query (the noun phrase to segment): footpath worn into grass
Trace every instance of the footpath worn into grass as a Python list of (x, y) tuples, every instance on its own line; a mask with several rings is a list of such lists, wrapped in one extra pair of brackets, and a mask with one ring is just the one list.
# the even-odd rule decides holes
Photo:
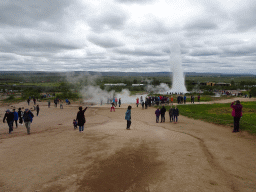
[[(180, 112), (180, 114), (191, 118), (203, 120), (207, 122), (211, 122), (211, 123), (224, 125), (233, 127), (233, 117), (231, 116), (232, 110), (231, 106), (230, 108), (230, 103), (220, 103), (216, 104), (212, 104), (190, 105), (178, 105), (178, 108)], [(240, 128), (241, 130), (245, 130), (252, 134), (256, 134), (256, 102), (242, 102), (243, 108), (243, 115), (240, 121)], [(167, 109), (169, 110), (169, 106)]]

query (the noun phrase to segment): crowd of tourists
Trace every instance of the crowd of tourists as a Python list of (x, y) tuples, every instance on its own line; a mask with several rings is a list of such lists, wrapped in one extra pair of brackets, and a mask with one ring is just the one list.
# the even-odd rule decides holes
[[(178, 121), (179, 111), (177, 105), (174, 105), (174, 100), (173, 95), (170, 98), (165, 96), (150, 96), (146, 97), (144, 102), (143, 96), (135, 100), (137, 108), (140, 104), (142, 106), (142, 110), (152, 106), (157, 106), (157, 109), (155, 111), (156, 119), (156, 123), (164, 123), (166, 119), (165, 120), (165, 115), (166, 111), (165, 104), (169, 104), (171, 103), (169, 111), (168, 110), (169, 116), (169, 121), (176, 124)], [(9, 135), (14, 131), (13, 129), (14, 125), (17, 129), (19, 124), (22, 125), (24, 123), (27, 130), (27, 134), (30, 134), (30, 127), (34, 117), (34, 115), (29, 109), (25, 109), (24, 112), (19, 108), (17, 113), (15, 109), (11, 110), (6, 110), (3, 120), (4, 123), (7, 122), (9, 129)], [(242, 106), (238, 100), (231, 103), (231, 108), (233, 109), (232, 114), (234, 118), (234, 127), (233, 132), (239, 132), (239, 122), (242, 115)], [(83, 109), (80, 105), (76, 118), (73, 121), (73, 125), (75, 130), (78, 126), (81, 134), (84, 130), (84, 124), (86, 123), (85, 114), (87, 107)], [(131, 106), (129, 105), (127, 110), (125, 114), (125, 119), (127, 123), (126, 129), (130, 130), (131, 122)], [(114, 111), (115, 113), (115, 108), (117, 105), (121, 106), (121, 98), (118, 99), (114, 97), (111, 103), (111, 107), (110, 112)], [(186, 95), (183, 96), (179, 95), (177, 97), (177, 104), (186, 104), (187, 99)], [(58, 103), (63, 110), (63, 102), (56, 97), (54, 100), (55, 107), (58, 107)], [(37, 117), (40, 110), (39, 105), (36, 105), (36, 100), (37, 99), (33, 98), (34, 105), (34, 109), (36, 112)], [(191, 103), (194, 103), (194, 97), (195, 96), (191, 95)], [(48, 108), (50, 108), (51, 101), (48, 99)], [(70, 105), (70, 100), (66, 99), (66, 104)], [(200, 102), (200, 95), (197, 96), (197, 101)], [(30, 104), (30, 97), (27, 101), (28, 105)]]

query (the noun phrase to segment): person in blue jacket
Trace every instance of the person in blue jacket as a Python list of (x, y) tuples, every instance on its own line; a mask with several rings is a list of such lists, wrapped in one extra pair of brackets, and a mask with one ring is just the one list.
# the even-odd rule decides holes
[(18, 113), (14, 110), (16, 109), (13, 109), (14, 121), (16, 125), (16, 128), (18, 128), (18, 117), (19, 119)]
[(131, 121), (131, 106), (128, 106), (128, 108), (125, 114), (125, 120), (127, 120), (127, 128), (125, 129), (129, 130), (130, 129)]

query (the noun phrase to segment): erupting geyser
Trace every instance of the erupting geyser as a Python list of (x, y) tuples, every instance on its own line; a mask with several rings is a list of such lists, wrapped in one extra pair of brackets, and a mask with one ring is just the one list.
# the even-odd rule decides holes
[(185, 85), (185, 80), (182, 67), (181, 54), (180, 49), (180, 45), (178, 44), (173, 44), (171, 47), (170, 52), (171, 50), (170, 60), (172, 75), (172, 87), (170, 91), (168, 92), (173, 93), (178, 93), (176, 94), (183, 93), (187, 93), (187, 91)]

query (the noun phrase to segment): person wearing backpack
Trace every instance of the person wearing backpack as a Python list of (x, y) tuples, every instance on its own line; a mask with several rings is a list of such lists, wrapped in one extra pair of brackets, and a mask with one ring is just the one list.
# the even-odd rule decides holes
[(34, 115), (33, 114), (29, 109), (25, 109), (23, 116), (24, 123), (27, 130), (27, 133), (29, 136), (30, 132), (30, 126), (33, 120)]

